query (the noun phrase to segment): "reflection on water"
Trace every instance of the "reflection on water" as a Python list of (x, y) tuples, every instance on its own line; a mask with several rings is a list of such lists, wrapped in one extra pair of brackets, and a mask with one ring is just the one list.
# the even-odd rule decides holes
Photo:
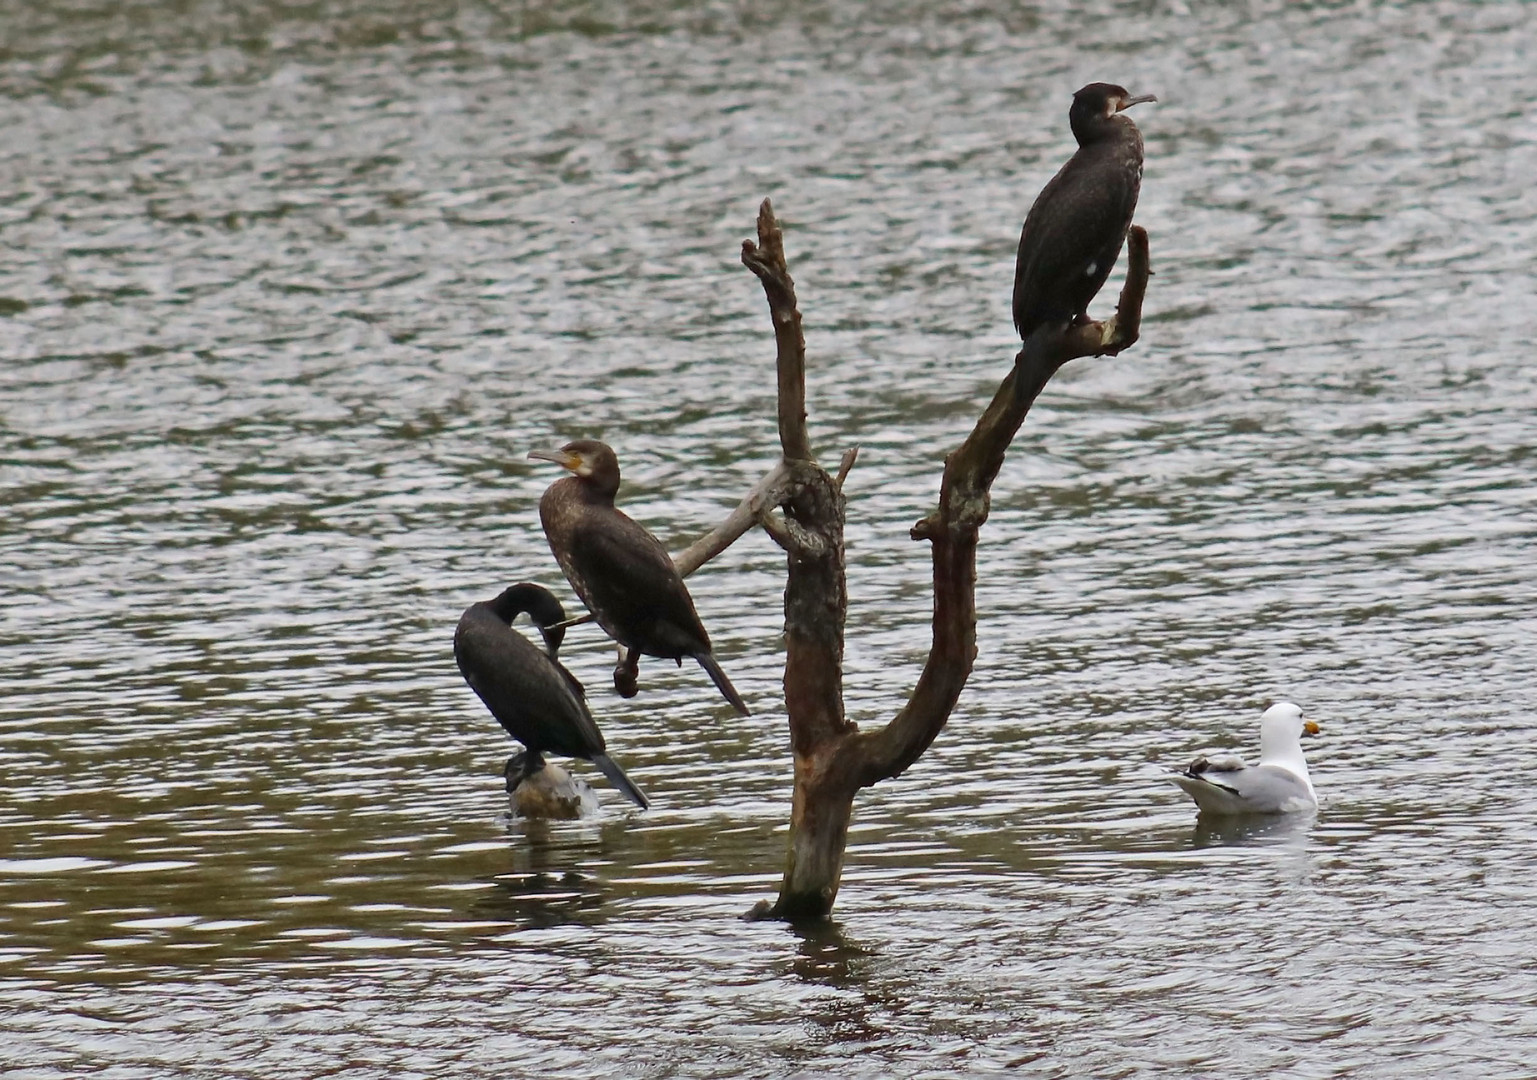
[[(3, 5), (0, 363), (0, 1067), (19, 1077), (583, 1075), (1294, 1075), (1526, 1077), (1537, 1023), (1531, 988), (1537, 799), (1512, 779), (1533, 771), (1534, 571), (1530, 262), (1537, 238), (1529, 5), (881, 5), (557, 4), (488, 8), (333, 0), (303, 7)], [(761, 196), (776, 199), (806, 315), (813, 438), (824, 458), (863, 447), (850, 479), (848, 713), (864, 726), (885, 721), (917, 672), (929, 617), (927, 552), (906, 534), (934, 497), (938, 466), (1009, 363), (1012, 250), (1027, 202), (1071, 149), (1064, 110), (1074, 87), (1103, 77), (1155, 93), (1141, 210), (1155, 266), (1144, 341), (1120, 359), (1068, 366), (1041, 399), (999, 479), (979, 558), (979, 666), (946, 733), (908, 773), (860, 798), (836, 923), (808, 930), (740, 918), (778, 884), (791, 777), (780, 701), (782, 553), (751, 536), (690, 581), (718, 654), (757, 715), (736, 718), (688, 672), (656, 664), (636, 700), (593, 694), (610, 748), (655, 804), (639, 814), (599, 782), (592, 821), (511, 820), (499, 771), (510, 747), (453, 669), (451, 629), (467, 603), (524, 578), (565, 590), (536, 523), (543, 476), (523, 455), (583, 434), (611, 441), (626, 460), (625, 508), (675, 547), (716, 523), (773, 460), (772, 340), (759, 289), (735, 259)], [(1309, 754), (1319, 813), (1257, 822), (1207, 822), (1158, 773), (1205, 745), (1247, 747), (1259, 708), (1282, 696), (1331, 721)], [(593, 627), (579, 627), (562, 655), (589, 687), (608, 688), (613, 653)]]
[(835, 920), (810, 924), (800, 924), (787, 928), (801, 941), (796, 955), (788, 970), (798, 978), (836, 988), (843, 988), (862, 983), (858, 966), (871, 956), (871, 952), (850, 940)]
[(509, 819), (510, 844), (507, 850), (515, 868), (495, 874), (490, 880), (491, 890), (476, 895), (470, 909), (475, 917), (504, 920), (510, 925), (550, 926), (580, 918), (586, 912), (600, 917), (608, 885), (604, 878), (583, 868), (590, 862), (601, 860), (603, 849), (621, 838), (624, 825), (620, 822), (603, 823), (533, 820), (514, 817)]
[(1299, 813), (1279, 815), (1243, 815), (1229, 816), (1198, 813), (1193, 835), (1193, 845), (1198, 848), (1218, 846), (1271, 846), (1282, 845), (1296, 849), (1304, 848), (1311, 828), (1316, 818), (1316, 813)]

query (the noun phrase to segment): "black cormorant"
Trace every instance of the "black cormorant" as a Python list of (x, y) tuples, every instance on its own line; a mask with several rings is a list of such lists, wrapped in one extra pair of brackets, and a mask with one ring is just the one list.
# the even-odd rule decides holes
[[(582, 686), (555, 658), (564, 633), (565, 612), (556, 597), (540, 585), (522, 582), (507, 589), (492, 600), (472, 604), (461, 617), (454, 638), (454, 655), (464, 678), (507, 732), (527, 748), (522, 761), (523, 778), (538, 772), (544, 765), (542, 755), (547, 752), (591, 761), (628, 798), (642, 808), (649, 806), (646, 797), (607, 755), (605, 741), (587, 707)], [(520, 613), (528, 613), (540, 629), (548, 650), (544, 654), (510, 625)], [(510, 787), (517, 783), (509, 776)]]
[(558, 451), (533, 451), (529, 457), (557, 463), (574, 474), (553, 483), (540, 500), (540, 516), (549, 544), (570, 584), (608, 635), (632, 653), (679, 660), (687, 656), (697, 660), (730, 704), (742, 715), (749, 715), (748, 708), (712, 655), (711, 644), (684, 583), (662, 543), (613, 504), (620, 485), (620, 470), (615, 452), (606, 444), (592, 440), (579, 440), (567, 444)]
[(1070, 126), (1080, 147), (1042, 190), (1026, 216), (1019, 244), (1013, 295), (1013, 320), (1023, 342), (1042, 325), (1066, 326), (1087, 319), (1086, 308), (1106, 280), (1121, 251), (1137, 202), (1143, 169), (1143, 142), (1137, 127), (1122, 111), (1135, 104), (1157, 100), (1153, 95), (1132, 96), (1121, 86), (1094, 82), (1076, 92), (1069, 114)]

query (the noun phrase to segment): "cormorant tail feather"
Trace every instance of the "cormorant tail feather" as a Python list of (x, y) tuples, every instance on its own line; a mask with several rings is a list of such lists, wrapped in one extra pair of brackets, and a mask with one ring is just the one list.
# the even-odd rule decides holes
[(698, 653), (694, 657), (704, 669), (722, 694), (738, 713), (744, 716), (752, 715), (745, 703), (728, 678), (710, 653)]
[(606, 755), (600, 754), (591, 758), (592, 762), (620, 792), (642, 809), (649, 809), (649, 802), (647, 798), (618, 765)]

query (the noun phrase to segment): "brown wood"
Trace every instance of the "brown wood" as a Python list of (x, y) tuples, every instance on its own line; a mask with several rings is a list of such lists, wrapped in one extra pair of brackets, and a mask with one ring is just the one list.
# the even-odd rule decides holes
[(854, 796), (859, 789), (899, 775), (921, 756), (945, 725), (972, 670), (976, 655), (975, 562), (978, 531), (989, 515), (991, 485), (1027, 412), (1052, 375), (1071, 358), (1117, 354), (1137, 340), (1149, 271), (1147, 234), (1135, 225), (1128, 236), (1128, 274), (1114, 318), (1032, 335), (967, 439), (947, 458), (936, 509), (912, 528), (913, 538), (931, 543), (934, 587), (931, 651), (909, 700), (884, 728), (863, 733), (844, 716), (841, 681), (847, 601), (843, 544), (844, 504), (842, 485), (857, 452), (847, 452), (835, 478), (815, 462), (806, 429), (804, 382), (805, 347), (794, 287), (784, 256), (782, 232), (766, 199), (757, 218), (758, 241), (744, 241), (741, 260), (762, 282), (776, 335), (779, 427), (784, 461), (751, 492), (729, 521), (678, 559), (692, 570), (741, 535), (754, 517), (787, 553), (785, 703), (796, 770), (785, 874), (777, 901), (758, 905), (753, 915), (797, 920), (827, 917), (836, 902)]

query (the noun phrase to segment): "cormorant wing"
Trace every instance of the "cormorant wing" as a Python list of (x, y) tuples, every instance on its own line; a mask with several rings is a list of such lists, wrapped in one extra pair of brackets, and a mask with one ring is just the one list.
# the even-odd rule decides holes
[(454, 638), (455, 657), (463, 677), (509, 734), (531, 749), (586, 759), (605, 751), (605, 741), (587, 707), (579, 684), (566, 670), (482, 605), (473, 605), (461, 619)]
[[(597, 619), (604, 627), (620, 627), (647, 640), (641, 651), (667, 656), (691, 655), (709, 650), (709, 642), (687, 590), (669, 555), (656, 538), (632, 520), (616, 511), (607, 528), (578, 530), (571, 539), (571, 555), (580, 572)], [(621, 640), (622, 644), (633, 647), (633, 642)]]
[(1023, 333), (1035, 327), (1020, 325), (1050, 319), (1070, 319), (1082, 312), (1100, 289), (1119, 255), (1137, 200), (1138, 188), (1124, 169), (1097, 168), (1104, 149), (1082, 148), (1046, 185), (1027, 214), (1017, 255), (1014, 297), (1015, 326)]
[(579, 700), (585, 703), (586, 698), (584, 685), (557, 659), (550, 658), (551, 662), (564, 677), (569, 687)]

